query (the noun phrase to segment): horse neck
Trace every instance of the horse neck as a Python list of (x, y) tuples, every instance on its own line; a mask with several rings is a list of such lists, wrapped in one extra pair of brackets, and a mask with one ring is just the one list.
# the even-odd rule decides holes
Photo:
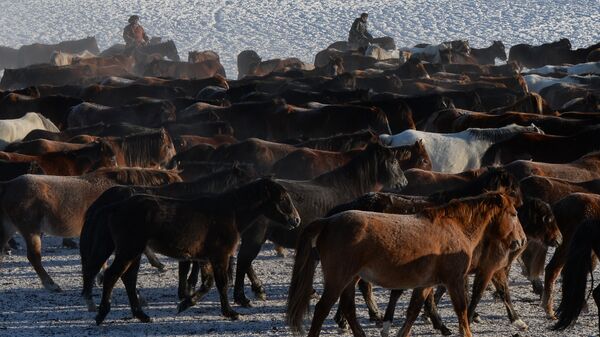
[(311, 180), (317, 184), (346, 193), (348, 195), (357, 196), (378, 190), (382, 187), (377, 178), (378, 174), (377, 163), (374, 155), (365, 151), (355, 157), (347, 164), (330, 172), (321, 175)]
[(259, 192), (260, 184), (258, 183), (250, 183), (236, 189), (228, 191), (221, 195), (221, 203), (231, 208), (237, 217), (236, 226), (239, 233), (241, 233), (249, 226), (262, 214), (263, 208), (268, 201), (269, 203), (269, 197)]

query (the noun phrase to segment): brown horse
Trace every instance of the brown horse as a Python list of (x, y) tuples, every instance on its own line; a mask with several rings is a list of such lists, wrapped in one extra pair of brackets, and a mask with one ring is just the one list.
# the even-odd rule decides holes
[(545, 269), (544, 286), (544, 293), (542, 297), (542, 306), (549, 318), (556, 319), (553, 307), (553, 292), (554, 284), (560, 273), (566, 261), (569, 250), (573, 245), (572, 239), (577, 228), (580, 223), (585, 220), (600, 220), (600, 195), (596, 194), (582, 193), (573, 193), (562, 199), (553, 205), (553, 211), (558, 225), (564, 238), (564, 244), (558, 247)]
[[(592, 273), (595, 265), (591, 255), (600, 256), (600, 219), (597, 218), (592, 220), (586, 220), (577, 225), (568, 254), (564, 268), (562, 283), (562, 296), (560, 304), (558, 308), (558, 322), (553, 326), (553, 330), (563, 330), (574, 324), (584, 307), (587, 301), (586, 293), (587, 283), (587, 275)], [(591, 292), (596, 305), (600, 310), (600, 286), (596, 286)]]
[(263, 140), (256, 138), (250, 138), (234, 144), (219, 146), (210, 156), (210, 161), (227, 162), (239, 162), (253, 164), (258, 173), (266, 174), (270, 172), (273, 165), (279, 160), (299, 149), (292, 145), (284, 144)]
[(544, 163), (540, 162), (534, 162), (527, 160), (518, 160), (504, 166), (504, 168), (512, 174), (518, 179), (522, 179), (531, 175), (537, 175), (565, 179), (572, 181), (583, 181), (600, 178), (600, 152), (592, 152), (581, 157), (569, 163), (561, 164)]
[(76, 237), (80, 234), (85, 212), (90, 204), (106, 189), (116, 184), (157, 185), (181, 180), (176, 173), (167, 171), (136, 169), (103, 169), (80, 177), (63, 177), (53, 176), (23, 175), (8, 182), (0, 183), (0, 218), (3, 222), (0, 226), (0, 248), (4, 245), (17, 230), (24, 238), (27, 246), (27, 256), (46, 289), (53, 291), (61, 291), (60, 287), (51, 278), (41, 264), (41, 233), (64, 237)]
[[(291, 153), (274, 164), (271, 171), (275, 176), (283, 179), (302, 180), (308, 180), (344, 165), (349, 162), (352, 158), (360, 153), (364, 149), (358, 149), (345, 152), (333, 152), (302, 148)], [(407, 170), (411, 168), (417, 168), (425, 170), (431, 170), (431, 162), (424, 146), (421, 141), (417, 141), (414, 145), (404, 146), (395, 148), (398, 152), (398, 157), (402, 170)]]
[(347, 211), (331, 217), (315, 221), (304, 228), (299, 241), (288, 299), (286, 319), (293, 331), (302, 330), (302, 321), (309, 304), (316, 263), (316, 254), (310, 253), (313, 249), (317, 250), (321, 263), (325, 282), (323, 294), (316, 306), (309, 336), (318, 336), (323, 322), (332, 306), (339, 297), (343, 313), (346, 317), (355, 336), (366, 336), (356, 320), (354, 302), (354, 288), (359, 277), (387, 288), (398, 289), (415, 288), (410, 306), (415, 309), (410, 312), (399, 336), (407, 336), (432, 286), (441, 282), (448, 289), (459, 320), (461, 334), (470, 337), (471, 333), (467, 316), (467, 305), (464, 290), (464, 280), (475, 249), (483, 240), (507, 242), (513, 251), (524, 245), (526, 239), (516, 214), (512, 199), (496, 192), (491, 192), (482, 196), (452, 201), (447, 205), (436, 208), (428, 208), (416, 215), (397, 215), (355, 211)]
[(264, 62), (254, 50), (244, 50), (237, 55), (238, 79), (251, 75), (258, 76), (265, 76), (275, 72), (282, 72), (291, 69), (304, 69), (307, 67), (303, 62), (296, 58), (273, 59), (265, 61)]
[(0, 159), (16, 162), (36, 162), (48, 175), (71, 176), (77, 176), (94, 170), (103, 167), (113, 167), (117, 165), (115, 153), (113, 149), (108, 142), (101, 140), (88, 144), (80, 148), (69, 151), (52, 152), (39, 155), (28, 155), (16, 153), (0, 152)]
[(174, 199), (150, 195), (136, 195), (126, 200), (106, 206), (94, 216), (88, 219), (86, 226), (98, 227), (95, 232), (102, 231), (103, 235), (94, 237), (92, 242), (86, 243), (87, 249), (82, 257), (83, 268), (93, 270), (86, 273), (86, 277), (94, 277), (93, 271), (97, 271), (113, 252), (117, 252), (114, 261), (105, 272), (102, 299), (96, 319), (96, 324), (101, 324), (110, 310), (112, 289), (120, 276), (124, 281), (134, 317), (148, 323), (151, 319), (142, 311), (136, 291), (137, 275), (141, 254), (147, 245), (159, 253), (182, 260), (204, 261), (208, 260), (212, 266), (220, 297), (222, 315), (232, 319), (238, 319), (238, 314), (230, 307), (227, 295), (228, 269), (229, 258), (239, 242), (240, 234), (257, 217), (264, 215), (277, 221), (289, 229), (297, 227), (301, 220), (290, 196), (283, 187), (270, 179), (261, 179), (233, 190), (214, 196), (206, 196), (189, 199)]
[(105, 139), (112, 147), (116, 155), (116, 159), (119, 166), (134, 167), (158, 168), (163, 167), (176, 155), (175, 148), (171, 138), (165, 129), (162, 128), (156, 132), (140, 133), (118, 138), (114, 137), (109, 137)]

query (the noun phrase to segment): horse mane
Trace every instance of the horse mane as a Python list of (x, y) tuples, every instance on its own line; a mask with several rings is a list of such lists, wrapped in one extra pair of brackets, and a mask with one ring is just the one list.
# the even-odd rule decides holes
[(37, 113), (37, 115), (43, 123), (44, 127), (47, 131), (56, 132), (56, 133), (60, 132), (60, 129), (49, 119), (44, 116), (40, 113)]
[(160, 129), (159, 131), (153, 132), (148, 132), (135, 134), (121, 138), (120, 142), (121, 148), (125, 157), (125, 160), (128, 166), (143, 166), (152, 161), (157, 155), (157, 150), (165, 146), (172, 145), (172, 141), (170, 137), (164, 129)]
[(512, 136), (522, 132), (537, 132), (539, 129), (535, 125), (525, 126), (520, 126), (516, 124), (512, 124), (510, 125), (494, 129), (474, 128), (470, 128), (464, 131), (467, 134), (471, 137), (476, 140), (480, 140), (489, 141), (495, 142), (504, 140)]
[(424, 217), (433, 223), (438, 223), (442, 224), (446, 223), (448, 219), (455, 219), (466, 225), (467, 235), (468, 233), (468, 228), (471, 224), (480, 223), (481, 221), (488, 222), (503, 210), (509, 206), (510, 200), (499, 192), (488, 192), (474, 197), (468, 197), (452, 200), (446, 204), (439, 206), (426, 208), (419, 212), (416, 216)]
[(157, 169), (133, 168), (102, 168), (87, 174), (81, 177), (88, 179), (107, 179), (112, 181), (117, 184), (124, 185), (132, 185), (153, 186), (166, 184), (176, 182), (180, 182), (182, 181), (177, 172)]

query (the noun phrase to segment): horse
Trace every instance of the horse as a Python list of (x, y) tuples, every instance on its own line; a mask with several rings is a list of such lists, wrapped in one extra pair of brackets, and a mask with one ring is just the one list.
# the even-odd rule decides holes
[(70, 53), (58, 51), (54, 51), (50, 57), (50, 64), (57, 66), (64, 66), (73, 64), (76, 60), (81, 59), (96, 57), (96, 55), (86, 50), (82, 51), (84, 52), (78, 53)]
[(526, 126), (520, 126), (512, 124), (504, 127), (493, 129), (484, 129), (472, 128), (456, 133), (439, 134), (414, 130), (408, 130), (396, 135), (389, 135), (384, 134), (380, 136), (381, 142), (387, 146), (394, 147), (404, 145), (414, 144), (417, 140), (422, 139), (425, 147), (432, 161), (432, 170), (445, 173), (456, 173), (481, 167), (482, 163), (482, 157), (491, 146), (497, 143), (525, 132), (538, 133), (542, 133), (542, 131), (534, 125)]
[(495, 108), (489, 111), (489, 114), (495, 115), (500, 114), (506, 112), (521, 112), (534, 114), (545, 115), (551, 114), (551, 109), (545, 101), (539, 94), (533, 93), (527, 93), (524, 97), (511, 104), (507, 106)]
[(600, 220), (600, 197), (598, 194), (584, 193), (573, 193), (563, 198), (553, 205), (553, 210), (556, 220), (564, 239), (564, 244), (558, 247), (551, 259), (546, 266), (544, 278), (544, 291), (541, 304), (545, 311), (548, 318), (557, 319), (553, 308), (553, 290), (555, 281), (557, 280), (566, 261), (570, 247), (576, 247), (573, 240), (575, 232), (581, 222), (585, 220)]
[(191, 63), (200, 63), (209, 60), (213, 60), (219, 62), (220, 62), (220, 58), (219, 56), (216, 52), (209, 50), (205, 50), (207, 51), (192, 51), (188, 52), (188, 62)]
[(50, 120), (38, 113), (30, 112), (20, 118), (4, 120), (0, 120), (0, 150), (3, 150), (9, 143), (22, 140), (29, 132), (38, 129), (56, 133), (60, 131)]
[(159, 168), (167, 165), (176, 154), (175, 148), (171, 138), (165, 129), (162, 128), (155, 132), (140, 133), (118, 138), (114, 137), (102, 138), (111, 145), (115, 153), (117, 162), (119, 166), (134, 167)]
[(43, 176), (26, 174), (9, 181), (0, 183), (0, 218), (2, 222), (0, 226), (0, 247), (4, 246), (17, 230), (24, 238), (27, 246), (27, 256), (39, 277), (44, 287), (51, 292), (61, 292), (61, 288), (57, 285), (43, 267), (41, 263), (41, 233), (63, 237), (72, 237), (79, 236), (83, 222), (86, 209), (103, 191), (115, 184), (156, 185), (180, 180), (179, 176), (175, 173), (167, 171), (140, 169), (111, 169), (98, 170), (92, 173), (77, 177)]
[(226, 77), (225, 70), (220, 61), (211, 59), (201, 62), (193, 63), (177, 61), (158, 60), (154, 60), (145, 66), (143, 72), (143, 76), (161, 77), (175, 79), (206, 79), (218, 76)]
[(282, 144), (263, 140), (256, 138), (247, 138), (249, 139), (232, 144), (218, 147), (210, 156), (210, 161), (227, 162), (239, 162), (253, 164), (258, 173), (266, 174), (270, 172), (273, 165), (279, 160), (293, 152), (299, 150), (294, 145)]
[(548, 163), (568, 163), (582, 156), (594, 151), (600, 150), (600, 127), (595, 126), (582, 129), (582, 131), (569, 136), (560, 136), (530, 133), (524, 133), (516, 135), (512, 138), (495, 143), (486, 150), (481, 159), (482, 165), (495, 165), (506, 164), (517, 160), (524, 159)]
[(502, 61), (506, 61), (507, 57), (504, 44), (500, 41), (493, 41), (492, 45), (486, 48), (470, 48), (470, 55), (476, 60), (478, 64), (489, 64), (494, 65), (496, 57)]
[(324, 319), (335, 302), (339, 297), (341, 308), (355, 336), (366, 336), (356, 320), (354, 302), (354, 287), (359, 277), (387, 288), (400, 289), (415, 288), (406, 322), (399, 336), (406, 336), (432, 286), (441, 282), (449, 291), (463, 336), (471, 336), (467, 314), (467, 305), (464, 290), (464, 279), (469, 268), (469, 262), (477, 246), (485, 240), (492, 242), (506, 242), (512, 250), (516, 250), (527, 242), (511, 198), (497, 192), (490, 192), (482, 196), (452, 201), (447, 205), (426, 209), (416, 215), (401, 215), (354, 211), (348, 211), (326, 218), (317, 220), (303, 228), (296, 255), (286, 310), (286, 321), (295, 333), (302, 330), (303, 317), (308, 307), (316, 264), (316, 254), (310, 254), (315, 248), (321, 262), (325, 282), (323, 294), (316, 306), (309, 336), (318, 336)]
[[(271, 171), (275, 176), (282, 179), (299, 180), (310, 180), (320, 175), (344, 165), (357, 155), (362, 152), (364, 148), (352, 150), (345, 152), (334, 152), (302, 148), (293, 152), (282, 158), (273, 164)], [(407, 170), (413, 168), (418, 168), (426, 170), (431, 170), (431, 163), (422, 142), (419, 141), (412, 145), (397, 148), (401, 170)]]
[(30, 112), (36, 112), (49, 119), (56, 126), (63, 131), (67, 126), (67, 122), (68, 112), (71, 107), (84, 102), (78, 98), (59, 95), (53, 95), (41, 97), (34, 97), (27, 95), (13, 93), (9, 93), (0, 100), (0, 109), (3, 119), (19, 118)]
[(115, 167), (117, 163), (114, 150), (107, 141), (99, 140), (81, 147), (70, 150), (54, 152), (50, 152), (38, 155), (26, 155), (18, 153), (0, 152), (0, 159), (8, 160), (14, 162), (34, 162), (42, 168), (45, 173), (49, 175), (68, 176), (77, 176), (102, 167)]
[(323, 138), (313, 138), (295, 143), (293, 145), (298, 148), (305, 147), (319, 150), (343, 152), (349, 151), (357, 148), (361, 148), (371, 143), (378, 142), (379, 140), (377, 135), (373, 132), (369, 130), (361, 130), (348, 134), (341, 134)]
[(258, 76), (264, 76), (274, 72), (279, 72), (291, 69), (306, 69), (306, 66), (303, 62), (296, 58), (273, 59), (265, 61), (262, 61), (261, 57), (253, 50), (244, 50), (238, 54), (237, 58), (238, 74), (238, 80), (251, 75)]
[[(161, 186), (136, 186), (116, 185), (103, 192), (90, 206), (86, 212), (85, 221), (81, 231), (81, 255), (84, 256), (88, 244), (95, 234), (93, 226), (86, 225), (91, 217), (97, 216), (96, 212), (102, 211), (105, 206), (125, 200), (136, 194), (148, 194), (179, 198), (194, 198), (205, 193), (221, 193), (248, 183), (256, 179), (256, 175), (254, 171), (235, 165), (231, 168), (222, 170), (197, 179), (190, 182), (175, 182)], [(88, 311), (95, 312), (96, 308), (92, 299), (92, 291), (93, 283), (87, 282), (93, 278), (84, 278), (84, 283), (82, 295), (88, 306)], [(198, 278), (191, 277), (189, 281), (185, 281), (185, 276), (180, 276), (180, 281), (178, 294), (181, 299), (192, 292)], [(189, 268), (189, 262), (183, 260), (180, 264), (180, 275), (186, 275)], [(197, 275), (198, 263), (194, 263), (194, 270)]]
[(139, 303), (136, 290), (136, 285), (140, 256), (146, 246), (162, 254), (182, 260), (209, 261), (212, 266), (221, 301), (221, 311), (224, 316), (231, 319), (237, 319), (239, 314), (231, 308), (227, 297), (228, 269), (229, 258), (237, 245), (240, 235), (253, 220), (262, 214), (283, 224), (282, 226), (289, 230), (297, 227), (301, 220), (292, 200), (284, 187), (270, 179), (261, 179), (215, 196), (203, 196), (191, 199), (175, 199), (150, 195), (135, 195), (123, 201), (106, 206), (87, 221), (97, 234), (82, 256), (82, 265), (85, 277), (89, 280), (115, 250), (115, 259), (105, 273), (104, 278), (102, 299), (96, 318), (96, 324), (100, 325), (110, 310), (110, 301), (112, 290), (118, 278), (122, 276), (129, 298), (133, 315), (143, 322), (149, 322), (150, 318), (143, 312)]
[(0, 159), (0, 182), (8, 181), (18, 177), (25, 174), (33, 174), (46, 175), (45, 171), (35, 162), (14, 162)]
[[(585, 306), (587, 301), (586, 295), (587, 281), (587, 275), (592, 273), (595, 265), (592, 255), (600, 256), (600, 219), (596, 218), (583, 221), (577, 225), (566, 259), (563, 271), (562, 286), (562, 296), (561, 301), (557, 310), (558, 316), (558, 321), (553, 325), (552, 329), (561, 331), (575, 324), (578, 317)], [(600, 310), (600, 286), (596, 286), (591, 292), (596, 305)]]
[[(368, 192), (378, 191), (383, 187), (396, 188), (400, 190), (407, 182), (400, 167), (397, 151), (375, 143), (367, 146), (365, 150), (354, 158), (347, 164), (334, 170), (307, 181), (275, 180), (285, 187), (290, 194), (305, 224), (321, 216), (338, 204), (349, 201)], [(249, 272), (251, 276), (252, 289), (259, 298), (266, 297), (263, 287), (253, 271), (251, 264), (259, 252), (264, 242), (268, 239), (285, 248), (294, 248), (298, 238), (298, 231), (282, 231), (278, 225), (265, 221), (258, 221), (242, 235), (242, 243), (238, 254), (234, 292), (234, 300), (243, 306), (249, 306), (250, 302), (244, 294), (244, 276)]]
[(547, 64), (562, 64), (566, 54), (571, 50), (571, 44), (569, 40), (564, 38), (557, 41), (536, 46), (532, 46), (528, 44), (518, 44), (514, 45), (510, 48), (508, 61), (518, 63), (521, 67), (534, 68), (543, 66)]
[[(379, 45), (382, 48), (386, 50), (395, 50), (396, 46), (395, 42), (393, 38), (388, 36), (383, 36), (385, 37), (381, 37), (373, 38), (370, 43)], [(337, 41), (330, 44), (326, 49), (336, 49), (342, 51), (347, 51), (351, 49), (348, 41)]]
[(35, 64), (48, 63), (53, 52), (57, 51), (71, 53), (81, 53), (87, 50), (88, 51), (93, 54), (97, 54), (100, 52), (97, 44), (96, 38), (92, 36), (77, 40), (65, 41), (55, 44), (44, 44), (36, 43), (29, 45), (24, 45), (19, 48), (18, 55), (18, 67), (20, 68)]
[(93, 103), (85, 102), (72, 107), (69, 112), (67, 122), (69, 127), (80, 127), (93, 125), (101, 122), (109, 124), (118, 123), (129, 123), (146, 127), (159, 127), (163, 124), (169, 121), (175, 121), (176, 117), (175, 111), (175, 107), (170, 101), (161, 101), (159, 102), (150, 102), (113, 107), (109, 107)]
[(594, 179), (600, 178), (600, 152), (596, 151), (585, 155), (569, 163), (562, 164), (558, 164), (535, 162), (528, 160), (518, 160), (505, 165), (503, 167), (518, 179), (522, 179), (531, 175), (538, 175), (570, 180), (579, 182)]

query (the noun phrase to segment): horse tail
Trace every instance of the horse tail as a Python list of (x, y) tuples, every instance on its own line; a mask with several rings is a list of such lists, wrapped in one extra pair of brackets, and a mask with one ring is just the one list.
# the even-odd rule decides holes
[(91, 293), (94, 283), (94, 279), (104, 264), (113, 252), (115, 247), (108, 225), (112, 211), (113, 205), (104, 206), (98, 207), (94, 202), (85, 214), (85, 219), (80, 238), (80, 251), (82, 267), (83, 285), (82, 295), (91, 297)]
[(600, 221), (584, 221), (578, 227), (570, 244), (567, 260), (563, 270), (562, 291), (562, 298), (559, 306), (557, 310), (558, 318), (558, 322), (551, 328), (554, 330), (563, 330), (572, 325), (579, 315), (586, 301), (585, 291), (587, 284), (587, 274), (592, 272), (592, 249), (598, 254), (600, 251)]
[(290, 287), (288, 294), (286, 314), (286, 321), (294, 333), (301, 333), (303, 330), (303, 323), (304, 317), (307, 312), (313, 288), (313, 281), (318, 259), (317, 251), (315, 250), (316, 240), (327, 222), (327, 219), (319, 219), (311, 223), (305, 227), (300, 235), (296, 249), (296, 253)]

